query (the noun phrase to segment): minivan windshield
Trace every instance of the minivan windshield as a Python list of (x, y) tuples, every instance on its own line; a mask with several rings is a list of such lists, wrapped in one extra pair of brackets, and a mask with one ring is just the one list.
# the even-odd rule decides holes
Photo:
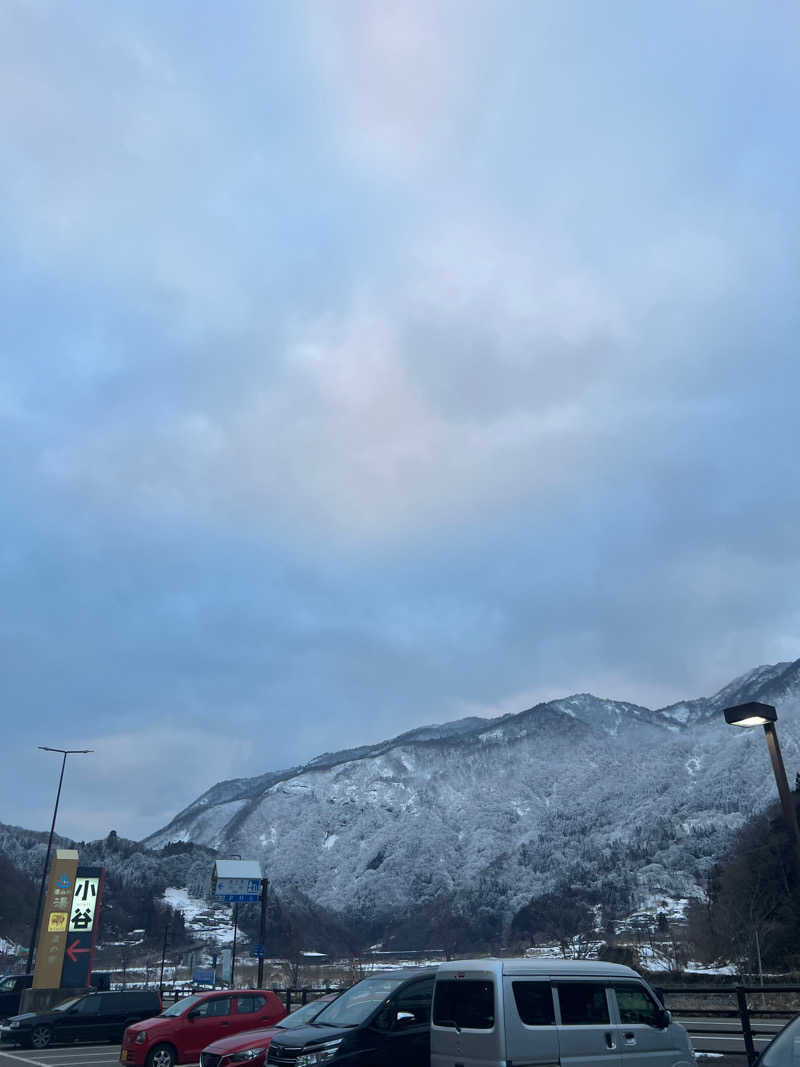
[(162, 1016), (176, 1016), (180, 1015), (185, 1011), (203, 999), (202, 995), (193, 995), (175, 1002), (171, 1007), (161, 1012)]
[(363, 980), (342, 994), (314, 1019), (314, 1025), (335, 1026), (357, 1026), (364, 1022), (405, 979), (405, 977), (383, 977)]
[(277, 1025), (282, 1029), (295, 1029), (306, 1025), (322, 1012), (329, 1001), (326, 1001), (320, 1005), (319, 1001), (314, 1001), (303, 1006), (281, 1020)]
[(758, 1067), (792, 1067), (796, 1063), (795, 1042), (800, 1036), (800, 1015), (792, 1021), (778, 1034), (764, 1051), (758, 1061)]

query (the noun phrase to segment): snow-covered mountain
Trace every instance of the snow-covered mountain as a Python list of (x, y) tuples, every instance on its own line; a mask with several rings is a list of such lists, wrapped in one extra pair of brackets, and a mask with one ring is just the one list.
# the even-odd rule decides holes
[(721, 712), (727, 705), (757, 699), (778, 707), (780, 739), (791, 783), (800, 764), (800, 661), (756, 668), (713, 695), (656, 710), (581, 693), (495, 719), (472, 718), (414, 730), (380, 744), (320, 756), (302, 767), (216, 784), (143, 844), (151, 848), (186, 840), (260, 860), (279, 893), (297, 889), (328, 908), (375, 919), (404, 910), (439, 907), (445, 900), (459, 908), (495, 909), (508, 918), (527, 901), (565, 880), (602, 886), (609, 899), (633, 905), (655, 892), (680, 896), (702, 891), (705, 875), (738, 824), (774, 799), (775, 786), (762, 731), (726, 727)]

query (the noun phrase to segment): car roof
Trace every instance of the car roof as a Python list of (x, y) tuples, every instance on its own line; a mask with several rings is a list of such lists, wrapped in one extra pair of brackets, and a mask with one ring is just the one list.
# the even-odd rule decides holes
[(425, 977), (435, 975), (439, 965), (425, 965), (418, 967), (407, 967), (383, 970), (365, 975), (361, 981), (380, 978), (396, 978), (400, 980), (411, 979), (417, 977)]
[(497, 958), (487, 958), (449, 961), (440, 965), (438, 971), (440, 977), (468, 972), (489, 973), (496, 975), (535, 975), (603, 977), (626, 978), (640, 978), (636, 971), (624, 965), (592, 960), (573, 960), (554, 957), (525, 958), (513, 959)]

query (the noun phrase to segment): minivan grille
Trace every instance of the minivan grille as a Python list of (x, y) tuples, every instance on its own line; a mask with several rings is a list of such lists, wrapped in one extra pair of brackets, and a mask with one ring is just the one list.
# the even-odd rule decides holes
[(200, 1063), (201, 1067), (217, 1067), (222, 1057), (214, 1054), (203, 1052), (200, 1057)]
[(269, 1047), (267, 1061), (268, 1064), (274, 1064), (280, 1067), (293, 1067), (303, 1050), (303, 1046), (292, 1047), (277, 1045), (273, 1041)]

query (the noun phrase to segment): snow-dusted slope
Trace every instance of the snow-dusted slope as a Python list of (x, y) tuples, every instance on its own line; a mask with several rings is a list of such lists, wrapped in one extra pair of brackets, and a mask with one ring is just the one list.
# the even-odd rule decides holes
[(728, 704), (755, 698), (778, 706), (780, 738), (791, 777), (800, 763), (800, 661), (750, 671), (713, 696), (656, 711), (583, 693), (493, 720), (473, 719), (416, 730), (381, 744), (322, 756), (303, 767), (215, 786), (145, 843), (154, 848), (180, 838), (260, 859), (274, 884), (285, 891), (295, 887), (326, 906), (372, 916), (413, 905), (428, 906), (451, 892), (498, 907), (508, 916), (537, 892), (548, 889), (567, 873), (590, 880), (631, 881), (635, 897), (662, 890), (684, 895), (698, 888), (731, 829), (773, 799), (775, 789), (762, 733), (725, 727), (720, 711)]

